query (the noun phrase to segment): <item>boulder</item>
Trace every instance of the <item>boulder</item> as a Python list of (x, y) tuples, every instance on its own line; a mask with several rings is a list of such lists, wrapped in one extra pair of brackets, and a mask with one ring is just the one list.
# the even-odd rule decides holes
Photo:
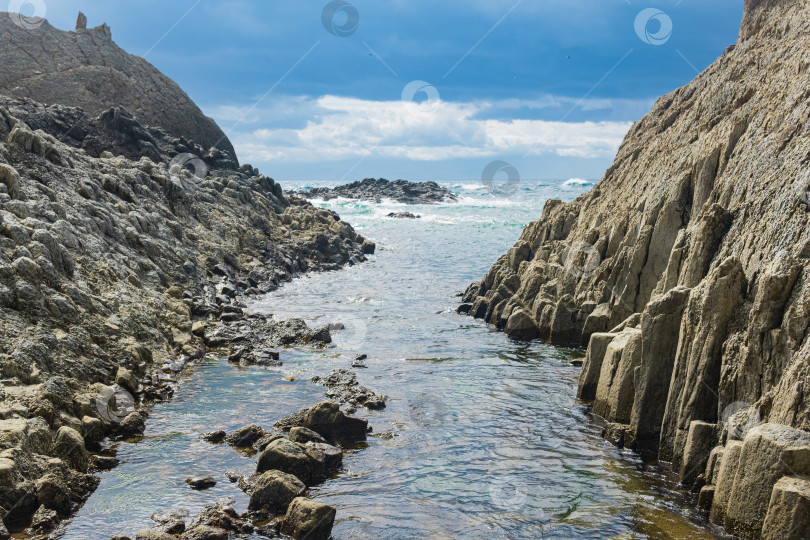
[(252, 425), (247, 425), (235, 431), (229, 435), (225, 439), (230, 445), (238, 447), (249, 447), (251, 446), (265, 435), (265, 431), (257, 425), (251, 424)]
[(257, 473), (261, 473), (272, 470), (276, 470), (294, 475), (303, 482), (308, 484), (312, 481), (314, 464), (301, 445), (292, 442), (286, 439), (279, 439), (269, 444), (261, 453), (258, 460), (257, 469)]
[(329, 540), (334, 522), (336, 511), (333, 507), (299, 497), (293, 500), (289, 507), (282, 523), (281, 530), (282, 534), (289, 536), (296, 540)]
[(250, 511), (276, 514), (285, 512), (292, 501), (303, 494), (307, 487), (295, 476), (276, 470), (272, 470), (262, 473), (256, 480), (253, 486), (248, 507)]
[(203, 440), (216, 444), (223, 442), (226, 438), (226, 432), (223, 430), (217, 430), (215, 431), (207, 432), (199, 437)]
[(105, 433), (104, 423), (99, 419), (88, 416), (84, 416), (81, 421), (82, 422), (81, 433), (87, 446), (92, 448), (97, 446), (104, 437)]
[(310, 442), (326, 443), (327, 441), (320, 435), (314, 431), (304, 427), (293, 427), (289, 433), (289, 439), (293, 442), (303, 444)]
[(128, 437), (132, 437), (142, 435), (145, 429), (145, 423), (143, 417), (137, 412), (132, 412), (124, 418), (118, 428), (118, 432), (123, 436)]
[(368, 422), (363, 419), (346, 416), (340, 409), (338, 404), (330, 401), (324, 401), (310, 408), (304, 415), (303, 426), (319, 434), (328, 441), (353, 440), (365, 440), (367, 431)]
[(810, 535), (810, 476), (785, 476), (776, 483), (773, 489), (762, 531), (762, 540), (806, 540)]
[(138, 381), (134, 374), (129, 370), (123, 367), (119, 367), (116, 374), (115, 383), (133, 395), (137, 395), (138, 385)]
[(326, 443), (314, 442), (309, 442), (305, 444), (305, 450), (312, 458), (312, 453), (310, 452), (310, 448), (315, 449), (323, 455), (324, 471), (327, 472), (334, 472), (340, 469), (342, 465), (343, 452), (341, 449)]
[(71, 468), (81, 472), (86, 472), (88, 465), (88, 455), (83, 438), (77, 431), (67, 426), (64, 426), (58, 429), (54, 442), (53, 449), (53, 454), (60, 459)]
[(213, 487), (217, 484), (214, 478), (210, 476), (194, 476), (186, 479), (186, 483), (194, 490), (205, 490)]
[(761, 535), (773, 489), (776, 483), (784, 476), (810, 473), (810, 433), (783, 425), (770, 423), (757, 426), (750, 431), (743, 442), (739, 465), (726, 512), (725, 527), (730, 533), (747, 538), (757, 538)]

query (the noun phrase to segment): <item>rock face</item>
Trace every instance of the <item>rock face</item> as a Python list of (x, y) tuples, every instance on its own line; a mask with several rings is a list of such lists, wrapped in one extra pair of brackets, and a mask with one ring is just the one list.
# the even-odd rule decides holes
[[(285, 196), (280, 185), (248, 165), (238, 167), (225, 150), (208, 151), (191, 169), (169, 160), (175, 151), (202, 152), (202, 141), (219, 137), (183, 94), (146, 63), (118, 51), (101, 28), (73, 33), (55, 31), (46, 24), (24, 36), (7, 16), (0, 16), (3, 64), (0, 87), (45, 96), (75, 96), (75, 104), (93, 103), (92, 114), (80, 109), (0, 96), (0, 336), (0, 507), (11, 510), (4, 520), (7, 525), (25, 525), (40, 506), (67, 516), (96, 484), (86, 472), (90, 463), (104, 464), (104, 458), (87, 458), (105, 437), (136, 437), (144, 434), (145, 405), (171, 397), (177, 374), (211, 347), (250, 346), (238, 298), (274, 289), (305, 271), (331, 270), (362, 262), (374, 246), (332, 212), (317, 209), (303, 200)], [(301, 321), (278, 324), (270, 335), (287, 344), (305, 336), (320, 343), (329, 343), (329, 331), (308, 329)], [(149, 100), (127, 102), (127, 88), (116, 92), (122, 73), (128, 73), (127, 87), (149, 90)], [(42, 54), (42, 65), (12, 55), (32, 39), (31, 50), (54, 51), (54, 55)], [(256, 363), (273, 356), (265, 350), (249, 350)], [(42, 73), (24, 76), (13, 83), (11, 74), (36, 68)], [(172, 102), (171, 111), (152, 110), (165, 99)], [(144, 127), (150, 111), (159, 128)], [(265, 320), (251, 319), (257, 329), (272, 326)], [(174, 139), (169, 129), (190, 130)], [(60, 58), (65, 71), (53, 72)], [(132, 107), (135, 117), (120, 106)]]
[[(810, 145), (810, 65), (805, 54), (810, 44), (810, 5), (801, 0), (747, 0), (739, 40), (690, 84), (660, 99), (649, 114), (631, 128), (612, 166), (593, 190), (568, 204), (554, 200), (547, 201), (540, 219), (528, 225), (515, 245), (498, 260), (483, 280), (468, 287), (460, 311), (498, 326), (517, 339), (544, 339), (558, 344), (589, 345), (577, 394), (612, 424), (604, 433), (617, 443), (654, 453), (672, 464), (684, 483), (697, 489), (707, 482), (704, 505), (712, 492), (711, 519), (748, 539), (771, 534), (762, 528), (773, 496), (782, 506), (801, 503), (794, 495), (772, 491), (782, 476), (807, 474), (799, 464), (792, 471), (777, 465), (786, 450), (775, 430), (792, 429), (791, 441), (810, 431), (810, 242), (810, 172), (807, 149)], [(752, 462), (764, 468), (756, 491), (735, 487)], [(774, 510), (773, 522), (785, 531), (787, 511)], [(793, 456), (810, 450), (809, 443), (797, 443)], [(705, 472), (718, 445), (724, 452), (716, 452), (710, 478)]]
[[(111, 108), (123, 107), (146, 125), (163, 130), (173, 138), (183, 138), (201, 145), (205, 153), (214, 146), (235, 159), (234, 149), (222, 130), (198, 108), (179, 86), (144, 59), (127, 53), (113, 42), (110, 29), (106, 24), (90, 29), (86, 28), (87, 20), (80, 14), (76, 31), (64, 31), (54, 28), (46, 20), (36, 28), (24, 28), (15, 24), (7, 13), (0, 13), (0, 34), (2, 38), (0, 61), (4, 68), (0, 74), (0, 94), (21, 98), (30, 98), (47, 105), (59, 104), (82, 109), (91, 116), (97, 116)], [(36, 61), (32, 61), (32, 54), (36, 54)]]
[[(340, 197), (378, 202), (384, 199), (389, 199), (408, 204), (428, 204), (451, 203), (458, 201), (456, 196), (450, 191), (434, 182), (412, 182), (403, 180), (389, 181), (385, 179), (364, 179), (364, 180), (332, 188), (316, 188), (299, 192), (299, 196), (328, 200)], [(393, 215), (388, 217), (415, 217), (406, 213)]]

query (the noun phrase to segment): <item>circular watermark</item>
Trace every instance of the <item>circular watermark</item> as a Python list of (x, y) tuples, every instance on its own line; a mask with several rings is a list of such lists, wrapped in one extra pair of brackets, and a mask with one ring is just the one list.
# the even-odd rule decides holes
[[(482, 173), (482, 183), (487, 190), (492, 194), (505, 195), (511, 195), (516, 192), (520, 184), (520, 175), (517, 169), (509, 163), (502, 161), (493, 161), (486, 166)], [(500, 174), (506, 174), (506, 182), (497, 182), (496, 177)]]
[(520, 478), (513, 476), (507, 476), (505, 477), (496, 479), (490, 486), (489, 492), (492, 503), (499, 509), (511, 511), (519, 511), (526, 505), (528, 498), (528, 487)]
[(357, 9), (351, 4), (343, 0), (334, 0), (326, 5), (323, 10), (321, 17), (323, 25), (329, 33), (339, 37), (348, 37), (354, 34), (359, 26), (360, 17)]
[[(47, 9), (44, 0), (10, 0), (8, 7), (9, 15), (14, 24), (23, 29), (30, 30), (38, 28), (44, 23)], [(33, 14), (25, 16), (22, 12), (25, 6), (31, 6), (33, 9)]]
[(648, 8), (641, 11), (637, 16), (634, 24), (636, 33), (641, 40), (650, 45), (658, 46), (663, 45), (668, 42), (672, 35), (673, 27), (672, 19), (664, 12), (656, 8)]
[(102, 419), (110, 423), (120, 423), (131, 413), (135, 411), (135, 400), (131, 393), (123, 388), (116, 385), (112, 387), (107, 387), (100, 391), (95, 399), (96, 408)]
[(601, 256), (594, 246), (584, 241), (572, 242), (561, 254), (561, 262), (566, 271), (571, 275), (578, 278), (586, 277), (591, 277), (601, 263)]
[(409, 413), (411, 418), (414, 423), (423, 428), (433, 427), (448, 424), (454, 422), (456, 418), (454, 413), (448, 408), (444, 401), (432, 394), (424, 393), (409, 401)]
[(749, 431), (761, 423), (761, 418), (758, 410), (749, 403), (741, 401), (733, 402), (725, 407), (720, 416), (721, 423), (725, 427), (727, 434), (729, 440), (742, 440)]
[(352, 317), (347, 319), (341, 319), (340, 323), (330, 326), (335, 331), (332, 337), (332, 341), (337, 347), (348, 350), (358, 350), (364, 345), (367, 337), (367, 326), (364, 320)]
[(401, 100), (409, 106), (414, 112), (423, 113), (423, 114), (433, 112), (438, 109), (441, 103), (441, 99), (438, 89), (426, 81), (416, 80), (407, 84), (403, 89), (401, 96)]
[[(175, 156), (169, 164), (169, 173), (173, 180), (177, 180), (185, 190), (195, 191), (198, 188), (200, 183), (207, 176), (208, 168), (204, 161), (196, 155), (189, 153), (183, 153)], [(193, 171), (189, 171), (189, 166)]]

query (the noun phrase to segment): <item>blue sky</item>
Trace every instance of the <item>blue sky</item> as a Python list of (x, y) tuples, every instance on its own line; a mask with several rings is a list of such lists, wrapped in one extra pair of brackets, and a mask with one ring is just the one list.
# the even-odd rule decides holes
[[(349, 36), (331, 34), (322, 22), (326, 1), (171, 0), (81, 0), (71, 2), (43, 0), (49, 21), (59, 28), (72, 29), (78, 9), (85, 12), (92, 27), (105, 21), (112, 27), (113, 39), (127, 51), (144, 57), (175, 81), (230, 135), (242, 162), (249, 162), (279, 180), (386, 178), (453, 180), (480, 178), (482, 169), (493, 160), (509, 161), (526, 178), (599, 178), (612, 161), (620, 141), (633, 122), (645, 114), (658, 97), (685, 84), (736, 41), (744, 0), (511, 0), (385, 1), (353, 0), (328, 18), (338, 28), (358, 22)], [(414, 80), (422, 91), (402, 94)]]

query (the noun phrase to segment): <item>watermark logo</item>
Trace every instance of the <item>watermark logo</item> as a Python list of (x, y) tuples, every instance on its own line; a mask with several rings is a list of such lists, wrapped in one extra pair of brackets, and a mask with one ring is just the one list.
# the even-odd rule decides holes
[(438, 89), (429, 83), (421, 80), (416, 80), (407, 84), (404, 88), (401, 95), (401, 100), (409, 106), (413, 112), (422, 113), (431, 113), (438, 109), (441, 104), (441, 99)]
[[(8, 7), (9, 15), (14, 24), (24, 29), (29, 30), (38, 28), (44, 23), (47, 9), (44, 0), (10, 0)], [(22, 11), (34, 12), (30, 15), (24, 15)], [(28, 6), (34, 9), (23, 9)]]
[(447, 406), (444, 401), (434, 395), (424, 393), (409, 402), (409, 413), (413, 422), (422, 428), (426, 428), (444, 425), (455, 421), (455, 415)]
[[(183, 188), (194, 192), (199, 186), (200, 182), (207, 176), (208, 168), (204, 161), (196, 155), (189, 153), (182, 153), (174, 157), (169, 164), (169, 172), (173, 180), (177, 180), (181, 184)], [(193, 171), (189, 171), (189, 166)]]
[(565, 249), (561, 255), (561, 262), (566, 271), (571, 275), (578, 278), (587, 278), (592, 276), (601, 263), (601, 256), (594, 246), (586, 242), (578, 241), (571, 244)]
[(663, 45), (668, 42), (672, 35), (673, 27), (672, 19), (664, 12), (656, 8), (648, 8), (641, 11), (637, 16), (635, 20), (635, 29), (636, 33), (641, 40), (650, 45), (658, 46)]
[[(490, 193), (509, 196), (516, 192), (520, 184), (520, 175), (517, 169), (509, 163), (502, 161), (493, 161), (486, 166), (482, 173), (482, 183)], [(500, 183), (496, 181), (496, 177), (500, 174), (506, 174), (506, 181)]]
[(742, 440), (749, 431), (761, 423), (759, 412), (756, 408), (752, 407), (750, 403), (739, 401), (727, 405), (720, 416), (721, 423), (726, 428), (729, 440)]
[(528, 489), (525, 483), (519, 478), (512, 476), (506, 476), (508, 477), (498, 478), (491, 484), (489, 492), (492, 503), (499, 509), (510, 511), (519, 511), (526, 505), (528, 498)]
[(95, 400), (96, 408), (102, 419), (110, 423), (120, 423), (131, 413), (135, 411), (135, 400), (131, 393), (117, 385), (112, 387), (107, 387), (100, 391)]
[(358, 10), (351, 4), (343, 0), (334, 0), (326, 5), (322, 12), (322, 21), (323, 25), (329, 33), (339, 37), (348, 37), (354, 34), (358, 28), (360, 19)]
[(334, 325), (335, 331), (332, 337), (332, 342), (338, 347), (347, 350), (356, 351), (364, 346), (367, 336), (367, 326), (364, 320), (352, 317), (348, 319), (341, 319), (340, 325)]

